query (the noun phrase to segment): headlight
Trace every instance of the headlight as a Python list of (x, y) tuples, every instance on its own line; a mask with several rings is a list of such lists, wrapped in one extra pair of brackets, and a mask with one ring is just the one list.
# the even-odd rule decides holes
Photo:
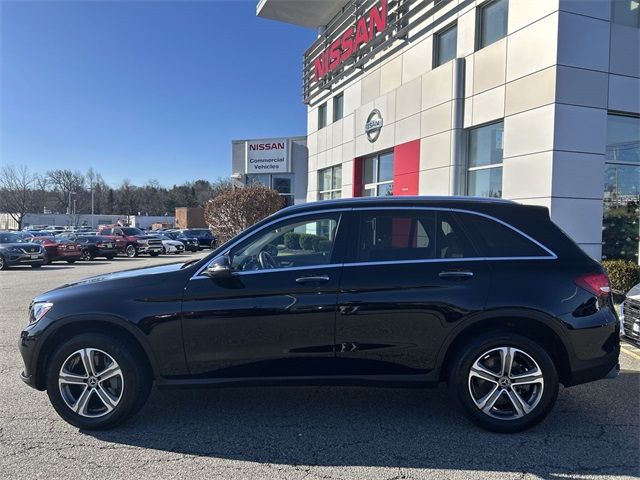
[(47, 302), (37, 302), (32, 305), (31, 309), (31, 313), (29, 319), (29, 324), (33, 324), (37, 322), (53, 307), (53, 303)]

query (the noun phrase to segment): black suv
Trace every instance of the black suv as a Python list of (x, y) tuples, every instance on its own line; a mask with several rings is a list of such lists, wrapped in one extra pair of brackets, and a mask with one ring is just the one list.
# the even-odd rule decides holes
[(29, 324), (21, 334), (20, 349), (26, 366), (21, 378), (36, 389), (46, 390), (54, 407), (66, 421), (83, 429), (111, 428), (136, 412), (145, 402), (153, 382), (159, 387), (285, 383), (289, 384), (430, 385), (447, 382), (453, 397), (471, 419), (486, 429), (504, 432), (520, 431), (541, 421), (554, 405), (560, 383), (569, 386), (615, 376), (618, 370), (619, 328), (604, 270), (551, 222), (547, 209), (493, 199), (399, 197), (328, 201), (287, 208), (248, 229), (201, 260), (109, 274), (68, 285), (36, 297), (30, 307)]

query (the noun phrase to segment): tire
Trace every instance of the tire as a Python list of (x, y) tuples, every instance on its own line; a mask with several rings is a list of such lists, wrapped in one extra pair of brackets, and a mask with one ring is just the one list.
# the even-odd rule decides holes
[(8, 266), (3, 256), (0, 253), (0, 270), (5, 270), (9, 267)]
[[(146, 403), (152, 384), (152, 375), (137, 348), (129, 342), (100, 333), (87, 333), (74, 336), (61, 345), (51, 356), (47, 366), (46, 379), (47, 394), (56, 412), (67, 422), (81, 429), (94, 430), (111, 428), (126, 420), (136, 413)], [(120, 368), (120, 373), (110, 379), (99, 381), (94, 376), (82, 381), (79, 377), (87, 377), (79, 351), (92, 351), (91, 357), (98, 373), (113, 365), (103, 359), (114, 361)], [(59, 381), (63, 366), (67, 372), (76, 374), (74, 381), (81, 381), (82, 384), (70, 384)], [(82, 414), (75, 411), (70, 407), (78, 404), (86, 391), (91, 392), (84, 395), (88, 400)], [(108, 395), (112, 407), (107, 407), (105, 402), (100, 399), (100, 395)], [(83, 386), (88, 383), (95, 384), (93, 388)]]
[(72, 264), (76, 262), (76, 259), (70, 259), (66, 260), (67, 263)]
[[(553, 361), (545, 348), (528, 338), (508, 332), (491, 332), (473, 339), (461, 347), (449, 370), (448, 384), (450, 393), (454, 400), (474, 423), (487, 430), (503, 433), (515, 433), (532, 427), (542, 421), (551, 410), (557, 398), (559, 386), (558, 374)], [(501, 364), (506, 352), (513, 362), (509, 375), (500, 375)], [(511, 381), (523, 383), (521, 385), (512, 385)]]
[(43, 264), (45, 265), (48, 265), (52, 263), (50, 258), (48, 254), (45, 252), (44, 256), (44, 260)]
[(31, 264), (31, 267), (34, 268), (41, 268), (43, 264), (44, 263), (37, 263), (35, 264)]
[(138, 252), (136, 247), (132, 244), (130, 244), (126, 246), (125, 251), (126, 256), (130, 258), (133, 258), (138, 256)]
[(107, 255), (105, 258), (108, 260), (112, 260), (114, 259), (114, 255)]
[(152, 257), (156, 257), (161, 254), (158, 252), (151, 252), (148, 254)]
[(163, 245), (162, 250), (162, 254), (166, 254), (167, 252), (165, 247)]
[(89, 250), (85, 250), (82, 254), (82, 259), (86, 261), (89, 261), (94, 260), (95, 257), (93, 256)]

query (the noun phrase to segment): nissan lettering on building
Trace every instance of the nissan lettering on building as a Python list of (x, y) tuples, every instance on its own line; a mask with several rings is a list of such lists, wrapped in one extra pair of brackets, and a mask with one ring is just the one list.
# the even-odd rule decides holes
[(262, 173), (287, 172), (290, 170), (289, 166), (288, 147), (286, 139), (268, 139), (270, 140), (250, 141), (246, 143), (246, 173)]

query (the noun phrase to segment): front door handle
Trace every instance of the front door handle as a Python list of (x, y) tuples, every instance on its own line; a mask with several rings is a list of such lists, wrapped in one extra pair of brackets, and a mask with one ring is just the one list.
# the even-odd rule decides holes
[(470, 271), (443, 271), (438, 274), (439, 277), (443, 279), (460, 280), (466, 280), (472, 278), (474, 274)]
[(311, 276), (306, 276), (297, 278), (296, 281), (299, 284), (317, 284), (324, 283), (330, 280), (330, 277), (326, 275), (315, 275)]

